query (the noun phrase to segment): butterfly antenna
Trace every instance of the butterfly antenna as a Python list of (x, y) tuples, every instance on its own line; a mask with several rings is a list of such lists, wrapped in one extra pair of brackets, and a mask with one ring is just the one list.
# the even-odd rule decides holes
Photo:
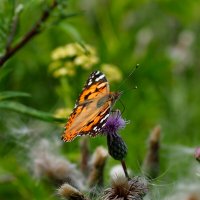
[(134, 88), (130, 88), (128, 89), (123, 91), (123, 93), (124, 93), (131, 90), (135, 89), (139, 89), (138, 88), (137, 86), (132, 87)]
[(121, 100), (120, 98), (119, 101), (121, 103), (123, 110), (122, 108), (121, 114), (123, 114), (125, 110), (125, 107), (122, 101)]
[[(135, 64), (137, 65), (133, 68), (131, 70), (129, 73), (129, 74), (122, 82), (119, 87), (120, 88), (130, 77), (131, 76), (132, 76), (139, 67), (139, 64)], [(137, 86), (136, 85), (136, 87), (137, 87)]]

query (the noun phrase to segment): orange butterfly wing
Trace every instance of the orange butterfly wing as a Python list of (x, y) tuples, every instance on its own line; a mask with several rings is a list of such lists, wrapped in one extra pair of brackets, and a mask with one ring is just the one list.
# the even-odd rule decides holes
[(76, 137), (80, 135), (88, 135), (93, 136), (97, 135), (105, 124), (110, 112), (111, 107), (113, 103), (118, 97), (118, 93), (110, 93), (109, 88), (108, 82), (104, 74), (99, 71), (94, 71), (90, 76), (82, 92), (79, 96), (78, 100), (76, 102), (75, 107), (73, 111), (69, 117), (67, 124), (66, 124), (64, 133), (61, 138), (65, 141), (72, 141)]

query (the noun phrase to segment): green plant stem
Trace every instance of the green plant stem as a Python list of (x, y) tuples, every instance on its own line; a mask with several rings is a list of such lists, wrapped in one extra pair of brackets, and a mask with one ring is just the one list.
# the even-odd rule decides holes
[(125, 175), (128, 180), (130, 180), (130, 177), (129, 177), (127, 169), (126, 164), (124, 160), (121, 160), (121, 164), (124, 171)]
[(50, 5), (48, 9), (44, 10), (40, 18), (33, 26), (22, 38), (17, 44), (12, 47), (10, 43), (9, 50), (8, 48), (4, 55), (0, 57), (0, 67), (2, 67), (4, 63), (20, 49), (26, 44), (35, 36), (41, 32), (41, 27), (44, 22), (49, 18), (50, 14), (54, 8), (56, 8), (58, 4), (56, 0), (53, 0), (51, 5)]
[(24, 114), (25, 114), (38, 119), (49, 122), (57, 122), (62, 123), (66, 121), (66, 119), (64, 118), (58, 118), (53, 116), (52, 114), (37, 110), (33, 108), (29, 107), (17, 102), (6, 100), (8, 101), (0, 101), (0, 109), (9, 109), (9, 110)]

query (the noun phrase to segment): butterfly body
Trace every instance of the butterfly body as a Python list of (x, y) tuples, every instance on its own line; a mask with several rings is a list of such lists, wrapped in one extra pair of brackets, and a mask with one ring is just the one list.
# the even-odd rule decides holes
[(80, 95), (70, 116), (69, 116), (67, 124), (66, 124), (64, 133), (61, 138), (66, 142), (71, 141), (77, 136), (86, 135), (95, 136), (101, 132), (101, 130), (105, 125), (108, 117), (110, 113), (111, 108), (117, 99), (120, 97), (121, 93), (119, 92), (110, 92), (109, 87), (108, 81), (103, 73), (99, 71), (94, 71), (89, 77)]

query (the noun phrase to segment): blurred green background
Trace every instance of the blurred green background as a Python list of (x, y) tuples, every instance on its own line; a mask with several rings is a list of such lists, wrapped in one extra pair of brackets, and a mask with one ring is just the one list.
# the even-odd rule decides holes
[[(198, 164), (193, 157), (194, 148), (199, 145), (200, 135), (200, 105), (200, 63), (199, 59), (200, 51), (200, 11), (200, 1), (178, 0), (109, 1), (105, 0), (94, 1), (90, 0), (71, 0), (67, 1), (58, 1), (60, 6), (51, 12), (50, 18), (42, 26), (42, 32), (32, 39), (3, 65), (0, 69), (0, 91), (11, 91), (27, 93), (30, 97), (16, 95), (11, 101), (40, 111), (61, 117), (67, 117), (72, 109), (74, 103), (90, 73), (97, 69), (105, 72), (110, 83), (111, 91), (124, 91), (121, 100), (116, 103), (115, 108), (123, 109), (124, 104), (123, 118), (131, 121), (120, 134), (128, 145), (127, 166), (137, 175), (143, 174), (142, 165), (147, 149), (148, 138), (151, 130), (157, 125), (161, 125), (160, 173), (152, 187), (152, 199), (170, 199), (170, 195), (180, 191), (174, 188), (181, 182), (187, 183), (182, 189), (189, 184), (193, 184), (199, 187)], [(54, 118), (47, 119), (45, 114), (43, 120), (35, 118), (30, 109), (29, 115), (22, 114), (17, 104), (8, 110), (1, 92), (0, 114), (0, 199), (59, 199), (55, 194), (55, 189), (52, 185), (42, 180), (38, 181), (33, 175), (33, 158), (31, 152), (44, 137), (53, 143), (59, 143), (59, 154), (65, 156), (77, 164), (80, 156), (79, 142), (82, 138), (76, 138), (72, 143), (64, 143), (59, 140), (63, 130), (63, 124), (56, 122)], [(47, 1), (43, 0), (28, 1), (22, 0), (1, 0), (0, 5), (0, 54), (4, 54), (13, 19), (17, 8), (22, 7), (13, 41), (13, 45), (18, 42), (40, 17), (42, 12), (51, 4), (51, 0)], [(99, 145), (107, 146), (105, 137), (98, 137), (90, 139), (90, 148), (91, 152)], [(66, 45), (71, 45), (78, 53), (70, 57), (67, 53), (62, 55)], [(108, 175), (110, 167), (119, 163), (109, 158), (105, 173)], [(136, 64), (141, 65), (134, 73), (130, 75)], [(114, 73), (118, 74), (120, 78), (112, 80)]]

